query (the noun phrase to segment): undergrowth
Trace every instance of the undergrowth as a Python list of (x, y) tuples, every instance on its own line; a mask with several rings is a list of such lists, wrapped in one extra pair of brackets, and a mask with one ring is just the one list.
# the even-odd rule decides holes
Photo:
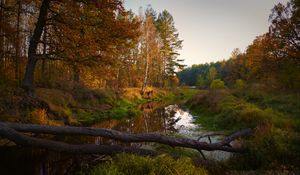
[(107, 162), (103, 164), (98, 165), (86, 171), (79, 173), (83, 175), (86, 174), (97, 175), (95, 174), (116, 175), (153, 175), (157, 174), (162, 175), (206, 175), (207, 171), (204, 168), (195, 166), (190, 158), (185, 158), (175, 159), (171, 157), (166, 155), (162, 155), (154, 158), (149, 157), (145, 157), (133, 155), (124, 154), (120, 154), (115, 156), (111, 162)]
[[(299, 109), (300, 101), (296, 98), (292, 99), (292, 95), (279, 95), (256, 93), (256, 94), (244, 92), (239, 94), (226, 91), (208, 91), (199, 93), (197, 96), (188, 101), (187, 105), (197, 115), (196, 122), (200, 124), (204, 127), (211, 130), (224, 130), (230, 132), (236, 131), (247, 128), (252, 128), (255, 132), (254, 136), (244, 140), (243, 145), (247, 151), (243, 154), (233, 156), (229, 162), (230, 166), (234, 169), (247, 170), (255, 169), (290, 170), (299, 170), (300, 152), (299, 118), (296, 117)], [(286, 102), (291, 101), (291, 103)]]

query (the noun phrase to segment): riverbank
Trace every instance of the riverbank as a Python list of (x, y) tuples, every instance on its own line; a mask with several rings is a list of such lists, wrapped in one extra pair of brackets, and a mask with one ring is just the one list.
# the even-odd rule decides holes
[(186, 100), (195, 94), (196, 90), (185, 88), (164, 89), (152, 88), (147, 88), (145, 95), (141, 96), (139, 88), (128, 88), (115, 91), (104, 89), (91, 89), (78, 85), (50, 88), (36, 88), (36, 98), (27, 97), (23, 89), (8, 85), (1, 84), (0, 90), (0, 120), (5, 121), (54, 125), (91, 125), (100, 121), (112, 119), (120, 119), (128, 117), (134, 117), (140, 115), (141, 111), (138, 106), (145, 103), (153, 101), (160, 101), (169, 102), (179, 100)]
[(254, 136), (243, 141), (243, 145), (247, 150), (244, 154), (233, 156), (227, 163), (229, 167), (234, 170), (270, 170), (280, 172), (295, 172), (299, 170), (300, 145), (299, 122), (299, 111), (300, 99), (298, 94), (283, 95), (252, 91), (210, 90), (212, 91), (201, 91), (187, 102), (187, 106), (197, 115), (196, 121), (206, 128), (212, 130), (229, 132), (239, 130), (245, 128), (252, 128), (255, 132)]

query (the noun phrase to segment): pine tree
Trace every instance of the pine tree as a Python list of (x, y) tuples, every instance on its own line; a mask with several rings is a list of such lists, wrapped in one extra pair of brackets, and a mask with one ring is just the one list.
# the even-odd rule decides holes
[(166, 79), (170, 79), (174, 76), (175, 76), (177, 69), (181, 69), (184, 65), (182, 64), (183, 60), (177, 58), (179, 54), (178, 52), (182, 47), (182, 42), (184, 41), (179, 39), (179, 34), (175, 26), (174, 20), (172, 16), (168, 11), (164, 10), (163, 12), (159, 14), (156, 23), (160, 38), (160, 48), (162, 60), (162, 74), (165, 80)]

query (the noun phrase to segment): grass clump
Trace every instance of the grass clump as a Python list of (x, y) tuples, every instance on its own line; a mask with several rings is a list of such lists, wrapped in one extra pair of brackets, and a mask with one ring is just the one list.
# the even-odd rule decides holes
[(174, 159), (170, 156), (162, 155), (154, 158), (132, 155), (124, 154), (120, 154), (113, 158), (112, 162), (108, 162), (103, 164), (98, 165), (87, 171), (81, 174), (88, 174), (119, 175), (152, 175), (156, 174), (163, 175), (179, 175), (177, 174), (184, 175), (203, 175), (208, 174), (206, 170), (200, 167), (196, 167), (193, 163), (191, 159), (187, 158)]

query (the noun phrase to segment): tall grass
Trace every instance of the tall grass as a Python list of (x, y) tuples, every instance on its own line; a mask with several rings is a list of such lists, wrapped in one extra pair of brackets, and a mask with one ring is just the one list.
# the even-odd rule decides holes
[(199, 167), (196, 167), (193, 163), (191, 159), (187, 158), (174, 159), (170, 156), (162, 155), (154, 158), (138, 156), (125, 154), (119, 154), (110, 162), (98, 165), (87, 171), (82, 172), (81, 174), (89, 174), (94, 175), (98, 174), (105, 175), (156, 175), (154, 174), (161, 175), (206, 175), (207, 171), (203, 168)]

